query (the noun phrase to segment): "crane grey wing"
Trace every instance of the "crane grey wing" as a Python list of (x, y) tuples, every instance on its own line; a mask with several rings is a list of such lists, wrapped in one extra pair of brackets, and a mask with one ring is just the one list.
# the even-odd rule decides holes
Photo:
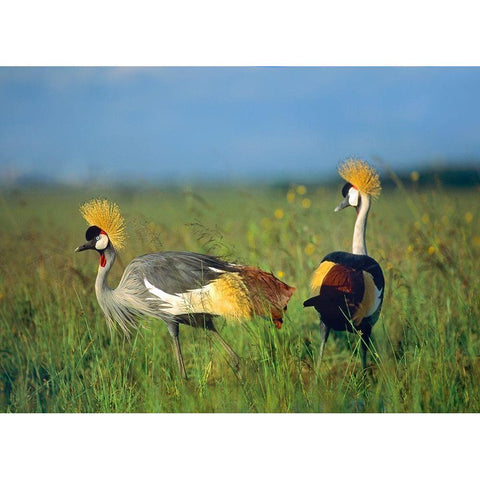
[(294, 289), (267, 273), (253, 267), (240, 266), (225, 262), (218, 258), (189, 252), (166, 252), (145, 255), (133, 260), (127, 267), (117, 290), (132, 307), (146, 315), (161, 317), (168, 314), (173, 318), (183, 315), (199, 314), (220, 315), (235, 321), (251, 318), (252, 314), (265, 315), (271, 314), (274, 320), (280, 320)]
[(240, 277), (239, 268), (215, 257), (187, 252), (166, 252), (155, 254), (149, 254), (134, 259), (127, 267), (116, 291), (121, 292), (132, 307), (147, 315), (160, 317), (165, 314), (175, 317), (181, 315), (199, 313), (228, 316), (237, 319), (249, 317), (251, 308), (247, 290)]
[(226, 272), (236, 272), (239, 270), (235, 266), (215, 257), (189, 252), (163, 252), (161, 253), (144, 255), (132, 261), (127, 268), (136, 270), (138, 274), (150, 284), (168, 294), (177, 294), (201, 288), (218, 278)]

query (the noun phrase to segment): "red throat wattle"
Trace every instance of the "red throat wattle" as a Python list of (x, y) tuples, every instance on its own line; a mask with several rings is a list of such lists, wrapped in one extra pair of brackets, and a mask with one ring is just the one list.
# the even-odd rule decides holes
[(106, 263), (106, 258), (104, 253), (102, 253), (100, 259), (100, 265), (101, 267), (105, 267)]

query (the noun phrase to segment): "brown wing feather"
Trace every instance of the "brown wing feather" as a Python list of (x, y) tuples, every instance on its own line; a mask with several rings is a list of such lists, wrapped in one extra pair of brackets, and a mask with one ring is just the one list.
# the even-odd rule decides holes
[(281, 322), (284, 312), (287, 308), (287, 304), (296, 288), (290, 286), (278, 279), (272, 274), (251, 266), (240, 266), (239, 273), (249, 292), (249, 297), (252, 304), (253, 314), (263, 316), (271, 315), (277, 328), (281, 328)]
[(329, 269), (323, 279), (318, 296), (311, 299), (312, 303), (320, 314), (322, 319), (327, 325), (336, 330), (340, 330), (349, 329), (349, 320), (356, 320), (355, 315), (359, 305), (363, 298), (365, 286), (362, 272), (340, 264), (336, 264)]

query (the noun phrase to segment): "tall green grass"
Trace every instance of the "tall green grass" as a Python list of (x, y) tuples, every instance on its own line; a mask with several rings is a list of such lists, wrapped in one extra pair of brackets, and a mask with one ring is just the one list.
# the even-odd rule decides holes
[[(350, 250), (354, 219), (353, 209), (334, 214), (333, 209), (340, 201), (339, 191), (321, 187), (315, 190), (254, 188), (164, 191), (152, 188), (104, 191), (33, 190), (4, 192), (0, 197), (0, 410), (6, 412), (474, 412), (480, 409), (479, 387), (480, 353), (478, 254), (480, 250), (478, 191), (434, 189), (416, 192), (415, 184), (384, 192), (372, 208), (367, 233), (368, 253), (381, 263), (387, 280), (383, 312), (374, 330), (375, 346), (369, 357), (370, 371), (364, 383), (358, 353), (360, 338), (343, 332), (331, 334), (320, 369), (314, 368), (319, 345), (318, 319), (313, 309), (303, 309), (302, 304), (309, 295), (309, 277), (325, 254), (334, 250)], [(85, 223), (78, 211), (79, 203), (99, 194), (119, 203), (128, 225), (129, 240), (111, 273), (110, 284), (115, 287), (126, 264), (137, 255), (160, 250), (190, 250), (220, 255), (236, 261), (257, 265), (296, 287), (283, 328), (278, 332), (272, 322), (260, 318), (235, 326), (220, 318), (215, 322), (222, 334), (242, 359), (240, 372), (234, 372), (222, 348), (205, 331), (182, 326), (180, 335), (189, 381), (180, 380), (170, 338), (163, 322), (146, 319), (130, 343), (118, 332), (110, 332), (95, 298), (94, 285), (98, 259), (92, 252), (74, 253), (74, 248), (84, 242)]]

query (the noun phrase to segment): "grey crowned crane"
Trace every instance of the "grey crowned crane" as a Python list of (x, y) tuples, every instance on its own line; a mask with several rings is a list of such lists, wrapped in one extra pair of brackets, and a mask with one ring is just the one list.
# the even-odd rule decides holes
[(335, 212), (350, 206), (354, 207), (357, 214), (353, 236), (352, 253), (337, 251), (326, 255), (313, 275), (311, 282), (311, 290), (319, 293), (304, 302), (304, 307), (314, 306), (320, 317), (321, 344), (318, 360), (321, 361), (325, 344), (328, 338), (330, 330), (357, 332), (361, 334), (362, 340), (361, 358), (364, 373), (366, 368), (366, 354), (371, 342), (371, 330), (379, 317), (383, 300), (385, 282), (381, 267), (374, 259), (368, 256), (365, 239), (367, 220), (372, 198), (379, 197), (381, 187), (378, 174), (367, 162), (358, 159), (348, 159), (339, 166), (338, 173), (347, 183), (343, 186), (342, 193), (344, 200), (335, 208)]
[(287, 304), (295, 289), (289, 286), (272, 275), (255, 267), (233, 264), (212, 256), (189, 252), (172, 251), (146, 254), (134, 259), (127, 265), (117, 288), (113, 289), (108, 286), (108, 275), (116, 259), (117, 253), (125, 244), (125, 223), (117, 205), (106, 200), (94, 199), (81, 206), (80, 211), (90, 227), (86, 231), (86, 243), (77, 248), (76, 252), (92, 249), (99, 253), (100, 259), (95, 286), (97, 299), (110, 327), (117, 324), (127, 337), (132, 328), (137, 328), (139, 317), (151, 317), (165, 321), (172, 339), (180, 372), (183, 378), (187, 378), (179, 341), (179, 323), (205, 328), (212, 333), (231, 357), (234, 367), (238, 368), (239, 358), (215, 329), (213, 318), (218, 315), (223, 316), (229, 321), (237, 321), (257, 315), (271, 317), (276, 327), (281, 328), (283, 315), (287, 308)]

